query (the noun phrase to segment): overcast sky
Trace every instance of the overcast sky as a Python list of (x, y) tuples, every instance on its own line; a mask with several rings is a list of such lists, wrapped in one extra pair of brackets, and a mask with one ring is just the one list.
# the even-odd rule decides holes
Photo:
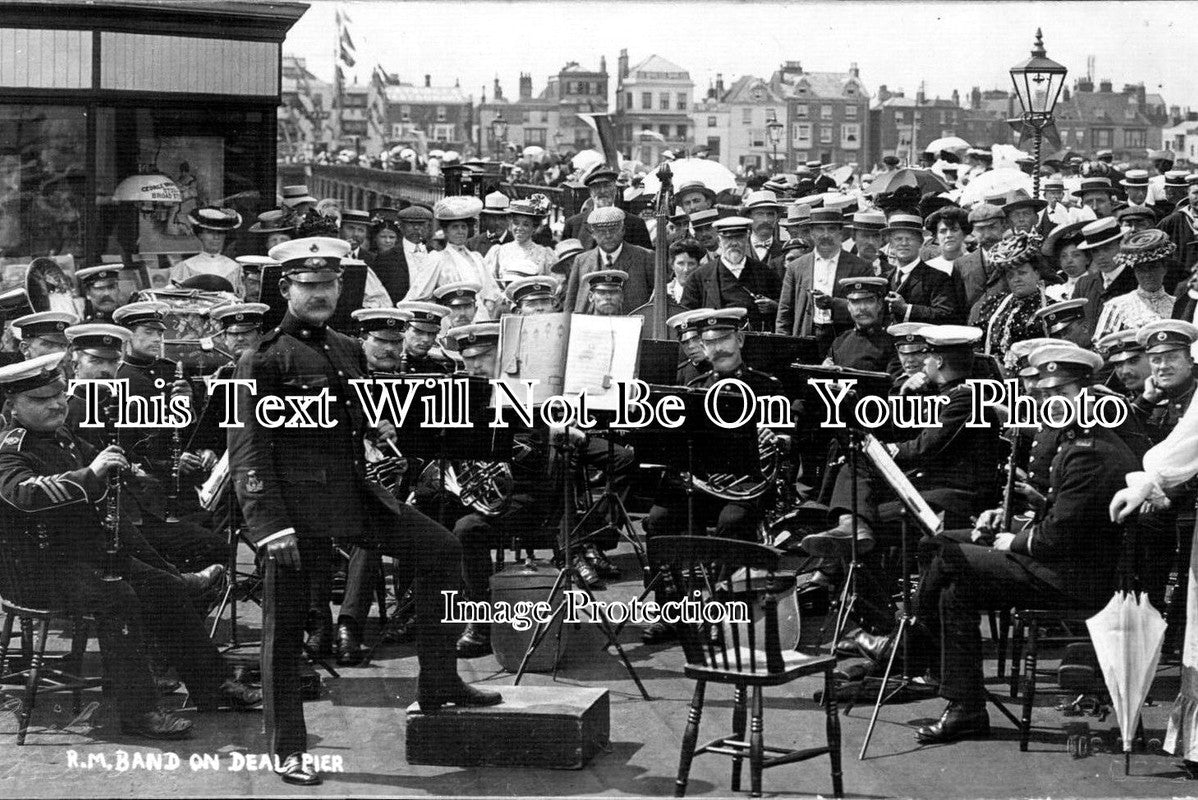
[(616, 62), (620, 49), (627, 47), (632, 65), (654, 52), (688, 69), (700, 96), (718, 72), (729, 82), (743, 73), (766, 77), (785, 60), (798, 60), (811, 71), (845, 71), (853, 60), (872, 94), (880, 83), (913, 94), (923, 80), (929, 96), (949, 96), (955, 87), (965, 95), (971, 86), (1011, 88), (1007, 68), (1028, 56), (1037, 26), (1042, 27), (1049, 56), (1069, 68), (1070, 81), (1087, 73), (1087, 57), (1095, 57), (1094, 80), (1110, 78), (1117, 86), (1143, 81), (1150, 91), (1162, 94), (1167, 104), (1198, 107), (1198, 72), (1190, 64), (1198, 48), (1197, 5), (1185, 2), (886, 2), (741, 3), (737, 2), (533, 2), (408, 2), (389, 0), (338, 3), (316, 0), (290, 33), (284, 50), (305, 57), (319, 78), (332, 79), (335, 6), (347, 9), (359, 58), (355, 71), (364, 82), (375, 63), (417, 85), (428, 72), (436, 85), (452, 85), (455, 79), (474, 97), (498, 75), (507, 96), (516, 97), (519, 72), (532, 72), (535, 93), (570, 59), (586, 68), (597, 68), (600, 55), (606, 55), (614, 91)]

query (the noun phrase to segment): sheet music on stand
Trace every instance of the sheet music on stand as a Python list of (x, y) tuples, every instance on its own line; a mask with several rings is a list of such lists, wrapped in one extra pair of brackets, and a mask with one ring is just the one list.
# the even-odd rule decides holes
[(588, 407), (595, 410), (616, 410), (618, 403), (617, 382), (628, 383), (636, 377), (637, 357), (641, 331), (644, 321), (643, 317), (606, 316), (575, 314), (570, 324), (565, 366), (564, 395), (577, 395), (585, 392), (588, 396)]
[(532, 392), (533, 405), (540, 405), (552, 396), (561, 394), (565, 383), (566, 349), (570, 335), (571, 315), (564, 313), (529, 315), (504, 315), (500, 321), (498, 380), (509, 388), (514, 396), (523, 398), (525, 393), (524, 380), (537, 380)]
[(862, 439), (862, 451), (895, 492), (913, 518), (933, 536), (943, 531), (943, 520), (928, 504), (895, 462), (884, 445), (873, 434), (866, 434)]

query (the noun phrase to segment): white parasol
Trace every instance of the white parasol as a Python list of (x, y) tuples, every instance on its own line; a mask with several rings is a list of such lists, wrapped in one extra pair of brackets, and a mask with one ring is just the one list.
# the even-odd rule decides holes
[[(716, 161), (698, 158), (686, 158), (669, 161), (673, 184), (675, 188), (692, 181), (702, 182), (707, 188), (717, 193), (729, 189), (737, 189), (736, 176), (726, 167)], [(643, 188), (650, 193), (656, 193), (661, 186), (656, 174), (659, 164), (644, 179)]]
[(1030, 196), (1032, 192), (1032, 177), (1014, 167), (1005, 168), (989, 170), (974, 177), (963, 189), (960, 200), (961, 204), (966, 207), (985, 201), (987, 197), (1000, 194), (1009, 195), (1021, 190)]
[(971, 146), (967, 141), (959, 137), (953, 136), (949, 136), (936, 139), (929, 143), (925, 149), (926, 153), (938, 153), (944, 150), (960, 155), (961, 151), (968, 150)]
[(1160, 658), (1166, 624), (1158, 611), (1148, 602), (1146, 594), (1136, 594), (1119, 591), (1115, 594), (1103, 610), (1086, 621), (1120, 727), (1125, 755), (1125, 775), (1129, 772), (1132, 743), (1137, 731), (1142, 707), (1151, 686)]

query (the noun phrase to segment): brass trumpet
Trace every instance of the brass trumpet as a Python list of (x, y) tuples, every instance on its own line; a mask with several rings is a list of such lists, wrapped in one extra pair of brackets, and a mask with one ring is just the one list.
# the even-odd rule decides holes
[(755, 499), (763, 495), (775, 480), (779, 467), (780, 452), (778, 436), (770, 428), (758, 427), (758, 436), (760, 467), (760, 475), (738, 475), (730, 473), (714, 473), (706, 476), (695, 474), (693, 478), (695, 487), (715, 497), (729, 501), (742, 501)]

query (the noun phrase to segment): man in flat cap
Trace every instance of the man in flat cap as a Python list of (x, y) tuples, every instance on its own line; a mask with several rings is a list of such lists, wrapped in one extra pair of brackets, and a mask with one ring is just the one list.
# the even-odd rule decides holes
[(716, 193), (699, 181), (688, 181), (677, 187), (674, 196), (675, 202), (687, 215), (692, 215), (696, 212), (714, 208)]
[[(373, 547), (412, 565), (415, 578), (417, 655), (420, 665), (418, 701), (426, 714), (446, 705), (490, 705), (501, 701), (500, 695), (466, 685), (457, 674), (453, 626), (441, 624), (442, 590), (456, 588), (460, 580), (461, 548), (451, 533), (367, 479), (361, 450), (363, 437), (381, 440), (395, 436), (391, 425), (369, 430), (347, 380), (368, 374), (360, 342), (326, 327), (338, 302), (340, 261), (349, 252), (347, 243), (326, 237), (313, 237), (282, 244), (269, 253), (284, 266), (279, 288), (289, 304), (282, 323), (238, 363), (237, 377), (255, 380), (259, 395), (330, 394), (337, 399), (328, 405), (334, 426), (267, 428), (251, 413), (243, 427), (229, 429), (231, 479), (247, 520), (246, 534), (265, 557), (263, 673), (267, 731), (271, 752), (280, 759), (279, 773), (285, 782), (298, 785), (318, 784), (321, 778), (302, 758), (308, 746), (299, 683), (304, 621), (308, 606), (307, 575), (327, 571), (332, 538)], [(242, 389), (238, 397), (244, 408), (253, 408), (253, 398)]]
[(651, 250), (628, 242), (625, 235), (626, 226), (634, 219), (615, 206), (604, 206), (591, 211), (587, 218), (588, 231), (596, 246), (577, 256), (566, 282), (563, 308), (572, 313), (589, 313), (590, 307), (584, 279), (590, 273), (602, 270), (620, 270), (628, 275), (624, 288), (624, 304), (622, 313), (627, 313), (649, 301), (654, 285), (654, 256)]
[[(582, 181), (589, 191), (592, 211), (602, 208), (615, 207), (618, 190), (617, 183), (618, 173), (606, 164), (600, 163), (590, 170)], [(596, 243), (589, 225), (589, 210), (583, 210), (566, 220), (563, 227), (562, 239), (573, 238), (580, 240), (584, 248), (590, 249)], [(629, 215), (621, 232), (622, 241), (650, 250), (654, 246), (645, 223), (639, 216)]]
[[(991, 509), (979, 518), (971, 544), (944, 540), (920, 584), (915, 601), (919, 623), (914, 628), (914, 646), (943, 664), (939, 694), (950, 702), (937, 722), (918, 729), (919, 744), (942, 744), (964, 738), (985, 738), (990, 732), (982, 670), (983, 655), (978, 616), (982, 610), (1012, 607), (1102, 607), (1114, 589), (1122, 529), (1111, 521), (1101, 498), (1112, 497), (1138, 462), (1131, 450), (1114, 432), (1102, 427), (1084, 428), (1075, 423), (1054, 432), (1047, 490), (1035, 524), (1017, 534), (1001, 528), (1002, 509)], [(1053, 344), (1032, 352), (1030, 363), (1040, 371), (1038, 385), (1044, 394), (1075, 404), (1102, 360), (1095, 353), (1066, 344)], [(869, 655), (884, 658), (893, 646), (889, 639), (870, 643)]]
[(814, 336), (819, 344), (821, 356), (826, 354), (833, 340), (852, 326), (845, 294), (846, 280), (876, 275), (871, 263), (843, 250), (843, 215), (834, 209), (821, 208), (810, 211), (810, 232), (815, 248), (812, 252), (797, 259), (787, 270), (782, 282), (775, 332), (792, 336)]
[(774, 271), (750, 255), (749, 236), (751, 220), (741, 217), (728, 217), (712, 223), (719, 237), (718, 257), (700, 266), (689, 275), (684, 285), (681, 303), (686, 309), (739, 307), (746, 310), (750, 328), (754, 330), (772, 329), (782, 285)]
[(80, 290), (85, 300), (84, 321), (93, 322), (112, 322), (112, 313), (122, 304), (119, 294), (119, 284), (120, 268), (116, 265), (99, 265), (76, 270), (75, 277)]

